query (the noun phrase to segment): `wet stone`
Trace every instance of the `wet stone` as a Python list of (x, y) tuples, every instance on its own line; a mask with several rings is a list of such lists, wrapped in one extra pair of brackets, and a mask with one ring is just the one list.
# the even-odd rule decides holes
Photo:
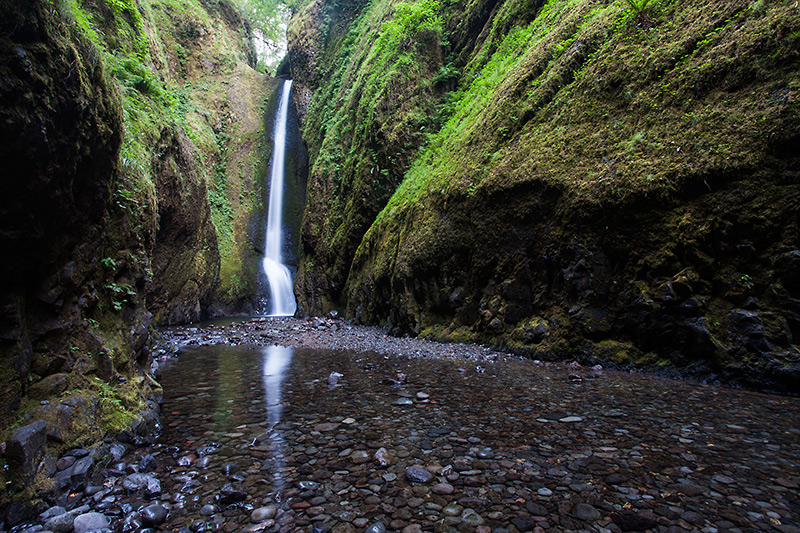
[(511, 520), (511, 522), (518, 530), (522, 532), (533, 531), (537, 525), (537, 521), (530, 517), (516, 517)]
[(210, 504), (206, 504), (201, 507), (200, 511), (199, 511), (201, 515), (205, 516), (209, 516), (213, 515), (216, 511), (216, 507)]
[(595, 520), (599, 519), (601, 516), (600, 512), (593, 506), (585, 503), (578, 503), (573, 507), (572, 511), (572, 515), (576, 518), (586, 521)]
[(454, 488), (452, 484), (446, 483), (438, 483), (432, 486), (431, 490), (434, 494), (445, 495), (449, 495), (454, 493)]
[(90, 512), (79, 515), (74, 518), (73, 524), (74, 532), (77, 533), (86, 533), (90, 531), (109, 528), (110, 523), (107, 517), (100, 513), (94, 512)]
[(636, 531), (643, 531), (657, 527), (659, 525), (655, 520), (631, 511), (627, 512), (616, 513), (611, 515), (612, 520), (623, 532)]
[(247, 497), (247, 491), (239, 485), (228, 483), (221, 488), (219, 495), (219, 500), (222, 505), (227, 505), (233, 503), (244, 501)]
[(495, 457), (493, 450), (490, 448), (482, 448), (477, 452), (476, 456), (480, 459), (491, 459)]
[(405, 469), (405, 477), (409, 482), (414, 483), (424, 484), (429, 482), (433, 479), (434, 475), (430, 472), (422, 467), (415, 466), (411, 466)]
[(386, 526), (381, 522), (376, 522), (368, 527), (365, 531), (365, 533), (385, 533), (386, 531)]
[(144, 526), (160, 526), (166, 519), (169, 511), (163, 506), (159, 504), (153, 504), (143, 508), (140, 512)]

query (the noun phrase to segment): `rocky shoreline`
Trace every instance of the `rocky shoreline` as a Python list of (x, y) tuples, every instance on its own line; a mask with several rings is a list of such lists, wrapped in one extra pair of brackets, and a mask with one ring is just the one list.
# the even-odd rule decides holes
[(295, 318), (249, 318), (225, 320), (220, 324), (210, 323), (203, 325), (161, 329), (161, 333), (167, 346), (160, 350), (161, 358), (167, 358), (178, 348), (186, 345), (225, 344), (234, 345), (249, 344), (262, 346), (275, 344), (295, 348), (342, 350), (365, 352), (369, 351), (387, 355), (403, 355), (411, 357), (448, 357), (481, 360), (514, 357), (505, 352), (474, 344), (442, 343), (416, 337), (394, 337), (379, 327), (356, 325), (337, 318), (335, 314), (327, 317)]

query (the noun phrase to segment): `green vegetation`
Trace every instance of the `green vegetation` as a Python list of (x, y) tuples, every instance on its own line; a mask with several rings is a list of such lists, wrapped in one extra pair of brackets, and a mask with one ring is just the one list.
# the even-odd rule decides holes
[[(312, 164), (302, 268), (298, 276), (303, 308), (314, 313), (336, 308), (366, 323), (384, 324), (394, 331), (505, 344), (526, 353), (611, 358), (622, 364), (684, 364), (700, 356), (721, 367), (745, 350), (727, 314), (745, 304), (786, 317), (789, 304), (778, 275), (783, 255), (796, 248), (796, 153), (800, 107), (792, 96), (800, 87), (800, 12), (788, 3), (742, 0), (699, 4), (683, 0), (619, 0), (600, 4), (586, 0), (475, 2), (396, 2), (375, 0), (365, 5), (323, 2), (324, 19), (313, 17), (319, 4), (308, 4), (291, 22), (296, 57), (306, 58), (296, 73), (315, 90), (304, 124)], [(775, 344), (791, 352), (785, 327), (773, 326)], [(550, 325), (541, 340), (528, 326), (537, 319)], [(654, 342), (660, 331), (676, 331), (674, 336)], [(647, 334), (630, 324), (653, 324)]]
[(283, 0), (243, 0), (241, 6), (254, 31), (254, 37), (260, 42), (257, 46), (258, 60), (258, 70), (273, 74), (281, 61), (286, 50), (286, 30), (291, 12), (289, 6)]
[[(115, 205), (129, 218), (131, 231), (147, 249), (153, 246), (159, 226), (159, 178), (154, 173), (154, 158), (174, 158), (175, 147), (165, 143), (166, 133), (184, 131), (193, 146), (179, 149), (192, 151), (192, 161), (183, 161), (183, 181), (204, 183), (219, 249), (213, 252), (201, 247), (192, 267), (198, 271), (198, 280), (216, 272), (215, 262), (221, 261), (218, 295), (223, 303), (240, 301), (254, 290), (253, 282), (243, 283), (252, 244), (247, 242), (248, 223), (259, 214), (261, 202), (260, 161), (267, 155), (256, 151), (262, 116), (259, 111), (269, 88), (245, 63), (252, 62), (250, 36), (244, 32), (244, 20), (227, 20), (232, 16), (249, 16), (264, 37), (275, 40), (277, 34), (270, 22), (287, 14), (281, 3), (252, 0), (239, 6), (224, 0), (216, 7), (197, 0), (186, 2), (171, 0), (135, 2), (128, 0), (102, 0), (98, 2), (66, 0), (72, 20), (95, 46), (123, 99), (124, 127), (119, 173), (114, 192)], [(120, 311), (127, 291), (110, 291), (116, 295), (111, 300), (112, 309)], [(145, 254), (141, 268), (150, 270)], [(125, 265), (114, 265), (114, 270), (125, 271)], [(216, 9), (225, 10), (225, 17), (212, 11)], [(114, 234), (110, 239), (119, 241), (124, 236)], [(201, 206), (186, 207), (201, 212)]]
[[(765, 140), (781, 132), (771, 124), (785, 108), (758, 109), (776, 84), (792, 38), (778, 44), (780, 51), (751, 65), (737, 60), (729, 44), (735, 39), (752, 51), (768, 45), (771, 24), (783, 25), (786, 34), (796, 16), (776, 5), (767, 17), (746, 6), (724, 3), (709, 20), (675, 2), (661, 2), (658, 16), (649, 32), (618, 24), (625, 5), (618, 2), (599, 9), (587, 2), (550, 0), (533, 21), (502, 36), (487, 63), (466, 69), (474, 80), (460, 91), (455, 113), (414, 164), (383, 215), (412, 206), (422, 195), (437, 191), (451, 195), (485, 186), (504, 186), (532, 179), (548, 181), (592, 202), (613, 202), (629, 196), (669, 195), (681, 189), (688, 178), (704, 172), (722, 172), (741, 163), (750, 164), (757, 153), (763, 153)], [(717, 82), (723, 78), (730, 87), (751, 82), (759, 93), (749, 100), (727, 96)], [(697, 43), (680, 51), (665, 43), (688, 42)], [(648, 2), (634, 2), (638, 13), (647, 7)], [(617, 88), (626, 79), (623, 92)]]
[[(444, 70), (444, 78), (452, 77), (454, 68), (445, 66), (442, 54), (444, 27), (439, 1), (420, 0), (415, 2), (376, 2), (365, 5), (362, 10), (332, 12), (326, 23), (338, 57), (327, 64), (322, 76), (325, 81), (309, 107), (304, 134), (313, 164), (308, 184), (311, 191), (324, 182), (324, 195), (315, 199), (324, 209), (309, 208), (305, 220), (317, 228), (322, 254), (352, 255), (372, 219), (381, 209), (400, 181), (415, 152), (439, 126), (441, 94), (432, 80)], [(349, 267), (346, 261), (336, 261), (331, 277), (342, 280)], [(355, 17), (354, 22), (345, 30), (338, 17)]]

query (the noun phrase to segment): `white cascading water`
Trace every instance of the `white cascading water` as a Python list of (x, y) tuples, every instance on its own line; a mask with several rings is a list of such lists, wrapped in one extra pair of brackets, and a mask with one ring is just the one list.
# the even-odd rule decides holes
[(286, 127), (292, 80), (285, 80), (283, 86), (275, 126), (272, 167), (271, 172), (265, 251), (263, 262), (263, 268), (267, 277), (271, 299), (270, 316), (293, 316), (296, 310), (296, 302), (293, 291), (293, 281), (290, 271), (283, 262), (282, 252), (283, 236), (282, 220), (284, 177), (284, 167), (286, 136)]

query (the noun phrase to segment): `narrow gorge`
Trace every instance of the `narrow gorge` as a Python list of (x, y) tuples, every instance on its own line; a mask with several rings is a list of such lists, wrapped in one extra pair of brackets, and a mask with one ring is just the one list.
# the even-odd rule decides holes
[[(236, 412), (246, 430), (223, 424), (224, 410), (196, 415), (230, 449), (254, 448), (255, 457), (285, 448), (271, 482), (276, 499), (293, 489), (304, 469), (354, 477), (336, 490), (370, 490), (398, 509), (394, 470), (376, 478), (331, 459), (317, 470), (307, 449), (324, 450), (319, 425), (337, 424), (348, 450), (385, 449), (395, 458), (379, 467), (411, 468), (415, 453), (439, 459), (430, 468), (462, 498), (471, 493), (472, 462), (448, 481), (448, 450), (475, 458), (481, 441), (499, 457), (478, 457), (489, 471), (508, 461), (526, 465), (499, 481), (529, 504), (539, 489), (573, 491), (566, 485), (534, 480), (547, 461), (514, 456), (503, 439), (527, 447), (527, 435), (563, 418), (591, 419), (571, 389), (553, 385), (567, 405), (544, 392), (534, 418), (494, 431), (471, 419), (470, 432), (456, 431), (461, 410), (483, 392), (457, 406), (447, 388), (463, 390), (453, 375), (489, 374), (523, 389), (565, 375), (613, 413), (625, 406), (608, 400), (625, 379), (615, 373), (589, 392), (589, 368), (642, 371), (721, 387), (731, 399), (765, 390), (796, 421), (800, 365), (800, 7), (784, 0), (515, 0), (137, 0), (0, 0), (0, 199), (0, 450), (2, 456), (0, 529), (23, 526), (72, 492), (78, 494), (127, 454), (206, 441), (184, 427), (183, 406), (161, 383), (195, 371), (171, 366), (177, 350), (191, 344), (225, 344), (218, 356), (197, 348), (196, 357), (221, 362), (216, 374), (200, 378), (224, 401), (290, 407), (279, 424), (253, 430), (249, 412)], [(449, 495), (418, 490), (440, 531), (511, 527), (510, 518), (538, 517), (528, 505), (489, 500), (473, 511), (483, 520), (445, 520)], [(374, 523), (414, 526), (419, 511), (373, 512), (354, 502), (356, 518), (315, 522), (360, 530)], [(398, 416), (365, 398), (384, 385), (432, 419)], [(514, 420), (530, 396), (474, 383), (497, 396), (486, 408)], [(579, 528), (556, 492), (535, 509), (558, 515), (553, 528)], [(352, 412), (337, 412), (306, 386), (328, 378), (331, 392)], [(344, 500), (302, 484), (303, 504), (319, 496), (326, 517)], [(430, 388), (400, 376), (442, 380), (443, 409), (431, 409)], [(417, 366), (391, 368), (366, 352), (423, 359)], [(358, 406), (387, 422), (385, 437), (356, 415)], [(450, 351), (459, 363), (446, 372), (423, 361)], [(265, 59), (274, 37), (286, 33), (285, 57)], [(74, 471), (75, 450), (91, 450), (92, 470)], [(271, 530), (315, 524), (278, 521), (299, 509), (280, 508)], [(164, 397), (177, 401), (173, 429), (165, 429)], [(575, 500), (612, 512), (624, 501)], [(254, 372), (238, 393), (221, 381)], [(168, 527), (188, 527), (176, 501)], [(733, 416), (719, 433), (736, 440), (739, 426)], [(780, 448), (798, 435), (779, 431), (770, 437)], [(797, 465), (797, 457), (779, 453), (770, 464)], [(328, 416), (298, 410), (305, 398)], [(676, 415), (664, 430), (677, 433), (684, 420)], [(421, 426), (410, 438), (397, 428), (406, 423)], [(339, 367), (333, 357), (324, 349), (348, 351)], [(596, 453), (615, 444), (591, 438)], [(251, 494), (233, 503), (255, 508)], [(576, 480), (594, 476), (581, 463)], [(181, 465), (159, 458), (178, 477)], [(594, 525), (611, 528), (611, 514)], [(364, 401), (344, 395), (350, 385)], [(614, 433), (608, 424), (590, 431)], [(797, 522), (775, 510), (786, 525)], [(213, 498), (221, 517), (220, 491)]]

